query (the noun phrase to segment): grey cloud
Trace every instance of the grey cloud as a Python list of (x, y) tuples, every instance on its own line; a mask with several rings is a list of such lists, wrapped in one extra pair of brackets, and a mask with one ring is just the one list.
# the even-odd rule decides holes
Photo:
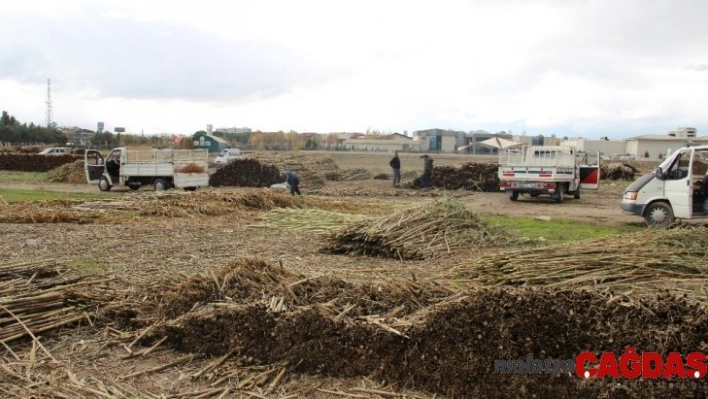
[[(82, 19), (70, 25), (35, 24), (31, 30), (0, 44), (0, 77), (29, 82), (44, 82), (48, 77), (60, 82), (64, 87), (79, 90), (98, 90), (101, 97), (122, 97), (152, 99), (187, 99), (201, 101), (241, 101), (272, 96), (285, 92), (291, 87), (316, 79), (320, 81), (328, 78), (327, 73), (295, 53), (274, 43), (234, 42), (199, 31), (182, 27), (156, 24), (145, 25), (129, 20)], [(233, 29), (238, 29), (237, 18)]]
[(708, 63), (701, 63), (697, 64), (694, 64), (687, 67), (687, 69), (691, 70), (700, 71), (708, 71)]

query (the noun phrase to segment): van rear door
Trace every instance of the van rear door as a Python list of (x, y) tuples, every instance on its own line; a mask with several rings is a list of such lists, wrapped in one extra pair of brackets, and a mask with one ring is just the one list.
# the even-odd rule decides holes
[(600, 176), (600, 151), (587, 151), (584, 155), (580, 163), (579, 169), (580, 175), (580, 187), (583, 189), (590, 189), (595, 190), (599, 188)]

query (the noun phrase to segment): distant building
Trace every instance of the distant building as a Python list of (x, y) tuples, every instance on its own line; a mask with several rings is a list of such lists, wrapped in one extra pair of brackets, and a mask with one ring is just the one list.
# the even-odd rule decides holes
[(697, 145), (703, 145), (708, 144), (708, 136), (700, 137), (677, 137), (666, 135), (645, 135), (626, 139), (625, 153), (638, 157), (642, 157), (648, 154), (650, 158), (657, 158), (660, 156), (665, 156), (668, 152), (673, 152), (680, 148), (690, 144)]
[(230, 143), (227, 141), (221, 138), (207, 134), (206, 134), (202, 133), (195, 133), (193, 137), (192, 136), (194, 148), (207, 148), (209, 153), (215, 152), (219, 152), (224, 149), (230, 148)]
[(511, 135), (507, 134), (504, 132), (496, 133), (492, 133), (481, 130), (477, 130), (475, 131), (471, 131), (464, 135), (463, 151), (466, 153), (480, 155), (489, 155), (498, 153), (498, 149), (485, 145), (479, 143), (496, 137), (507, 140), (514, 141)]
[(96, 133), (92, 130), (76, 127), (66, 127), (61, 129), (62, 134), (66, 136), (68, 141), (76, 145), (86, 146), (90, 144)]
[(451, 153), (457, 152), (458, 148), (466, 145), (465, 136), (465, 132), (439, 129), (429, 129), (413, 132), (413, 140), (417, 143), (418, 150), (422, 152), (428, 152)]
[(674, 137), (684, 139), (691, 138), (695, 138), (697, 134), (697, 130), (696, 128), (686, 127), (680, 127), (675, 131), (671, 131), (668, 135)]
[(585, 152), (592, 151), (597, 151), (601, 153), (601, 155), (608, 155), (622, 153), (626, 153), (626, 140), (611, 140), (607, 139), (593, 140), (589, 140), (582, 138), (574, 138), (572, 139), (563, 141), (560, 146), (567, 146), (574, 147), (579, 151)]
[(216, 129), (217, 132), (232, 133), (250, 133), (252, 132), (251, 128), (245, 127), (221, 127)]
[(391, 152), (396, 151), (407, 152), (418, 150), (413, 139), (402, 134), (396, 133), (385, 135), (375, 135), (357, 134), (355, 133), (344, 139), (344, 144), (345, 149), (355, 151)]

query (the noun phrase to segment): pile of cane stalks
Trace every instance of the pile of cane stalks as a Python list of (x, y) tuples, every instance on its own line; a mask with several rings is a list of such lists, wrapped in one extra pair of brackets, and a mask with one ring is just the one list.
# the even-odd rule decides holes
[(502, 228), (489, 225), (459, 201), (453, 198), (447, 197), (422, 206), (397, 212), (391, 215), (350, 225), (333, 233), (328, 238), (328, 243), (324, 251), (337, 254), (351, 254), (394, 258), (404, 260), (428, 259), (451, 254), (458, 251), (467, 249), (472, 250), (481, 245), (496, 246), (510, 242), (511, 238)]
[(573, 243), (534, 248), (527, 247), (517, 250), (485, 255), (459, 264), (450, 272), (456, 278), (465, 278), (477, 281), (486, 286), (532, 286), (612, 289), (612, 290), (655, 293), (665, 289), (695, 297), (704, 298), (708, 287), (708, 230), (704, 227), (685, 227), (669, 230), (650, 229), (640, 233), (595, 239)]

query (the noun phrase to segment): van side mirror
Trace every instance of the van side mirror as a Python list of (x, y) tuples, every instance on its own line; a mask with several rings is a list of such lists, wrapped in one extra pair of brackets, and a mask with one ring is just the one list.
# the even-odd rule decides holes
[(655, 177), (659, 180), (664, 180), (665, 178), (665, 176), (661, 167), (657, 167), (655, 171)]

